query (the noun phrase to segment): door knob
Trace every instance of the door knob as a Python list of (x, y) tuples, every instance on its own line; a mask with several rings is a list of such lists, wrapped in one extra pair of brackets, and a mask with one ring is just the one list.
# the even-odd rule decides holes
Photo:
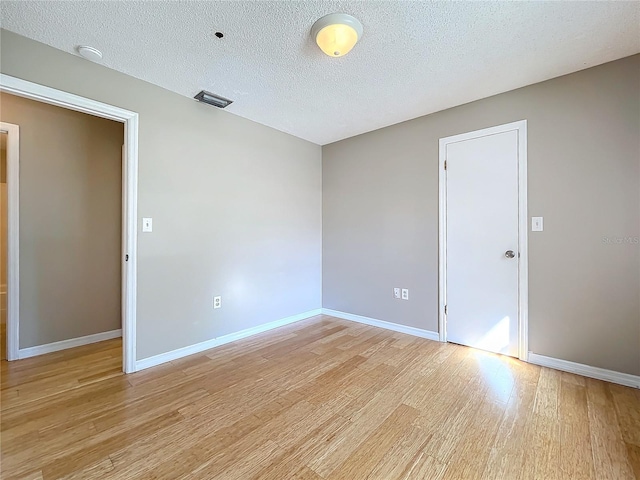
[(515, 256), (515, 255), (514, 251), (510, 250), (507, 250), (504, 255), (505, 255), (506, 258), (514, 258)]

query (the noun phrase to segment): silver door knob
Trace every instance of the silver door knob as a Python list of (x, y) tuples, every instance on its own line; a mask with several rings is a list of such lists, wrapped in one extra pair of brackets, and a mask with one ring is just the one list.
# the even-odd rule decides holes
[(515, 256), (515, 255), (514, 251), (510, 250), (507, 250), (504, 255), (505, 255), (506, 258), (514, 258)]

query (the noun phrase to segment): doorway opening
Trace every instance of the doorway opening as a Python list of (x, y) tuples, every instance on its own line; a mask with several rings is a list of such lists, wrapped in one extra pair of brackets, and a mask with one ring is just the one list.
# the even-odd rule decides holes
[[(0, 78), (0, 91), (39, 102), (115, 121), (124, 124), (124, 146), (119, 145), (119, 155), (123, 153), (119, 183), (121, 191), (121, 246), (119, 268), (121, 272), (121, 304), (119, 308), (121, 323), (123, 369), (127, 374), (136, 371), (135, 314), (136, 310), (137, 190), (137, 156), (138, 114), (130, 111), (2, 74)], [(18, 208), (19, 166), (17, 162), (13, 166), (8, 154), (8, 164), (7, 177), (9, 230), (8, 257), (7, 360), (16, 360), (44, 352), (21, 347), (20, 297), (18, 292), (20, 284), (19, 245), (19, 212)], [(58, 345), (54, 342), (45, 346), (51, 351), (74, 346), (73, 344)], [(91, 343), (96, 339), (80, 338), (81, 344)], [(11, 132), (9, 132), (7, 152), (12, 148)], [(13, 143), (16, 152), (19, 145), (17, 141)], [(88, 219), (97, 221), (101, 219)]]
[(448, 341), (516, 357), (527, 362), (528, 353), (527, 216), (527, 143), (526, 120), (507, 124), (440, 139), (439, 152), (439, 333), (440, 341)]

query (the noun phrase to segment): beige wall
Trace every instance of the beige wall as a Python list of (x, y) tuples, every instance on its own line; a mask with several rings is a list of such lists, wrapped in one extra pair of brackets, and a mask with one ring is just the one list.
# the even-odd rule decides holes
[[(137, 357), (141, 359), (321, 307), (321, 147), (163, 89), (3, 30), (1, 34), (1, 69), (3, 73), (98, 100), (139, 113), (139, 217), (152, 217), (154, 230), (152, 234), (138, 232)], [(212, 305), (213, 295), (222, 295), (222, 308), (214, 311)]]
[[(529, 349), (535, 353), (632, 374), (640, 374), (640, 244), (607, 244), (603, 237), (640, 237), (640, 55), (635, 56), (399, 124), (323, 147), (323, 307), (421, 328), (437, 332), (438, 296), (438, 138), (523, 119), (528, 119), (528, 162), (529, 216), (544, 216), (545, 232), (529, 234)], [(392, 299), (392, 287), (410, 288), (410, 301)]]
[(0, 94), (0, 116), (2, 121), (19, 125), (20, 133), (20, 349), (121, 328), (120, 309), (121, 195), (121, 151), (124, 135), (123, 125), (116, 122), (6, 94)]
[(7, 238), (8, 215), (7, 206), (6, 161), (7, 163), (6, 154), (7, 134), (0, 131), (0, 359), (6, 359), (6, 337), (7, 303), (6, 284), (7, 274)]
[[(7, 280), (7, 233), (8, 221), (7, 198), (7, 179), (6, 175), (7, 169), (6, 146), (7, 142), (7, 133), (1, 131), (0, 136), (0, 226), (0, 294), (4, 300), (0, 300), (0, 309), (6, 310), (6, 295), (2, 292), (5, 292)], [(4, 313), (2, 316), (4, 323)]]

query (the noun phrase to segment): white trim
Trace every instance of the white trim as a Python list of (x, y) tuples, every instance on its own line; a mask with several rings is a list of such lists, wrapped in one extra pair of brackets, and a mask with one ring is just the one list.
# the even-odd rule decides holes
[(439, 238), (438, 242), (439, 260), (438, 276), (439, 282), (439, 296), (438, 327), (439, 341), (446, 342), (447, 337), (445, 308), (446, 302), (446, 253), (447, 249), (446, 238), (446, 173), (445, 167), (446, 155), (446, 144), (442, 141), (445, 139), (439, 139), (439, 179), (438, 183), (439, 187)]
[(317, 309), (288, 317), (230, 334), (219, 337), (157, 355), (136, 361), (136, 370), (138, 371), (159, 365), (164, 363), (207, 350), (235, 341), (302, 320), (321, 314), (321, 310)]
[(519, 253), (518, 272), (519, 286), (518, 290), (519, 304), (518, 356), (520, 360), (527, 361), (529, 349), (528, 344), (528, 224), (528, 192), (527, 188), (528, 184), (528, 160), (527, 156), (528, 148), (527, 144), (528, 140), (527, 121), (523, 120), (515, 123), (518, 125), (518, 153), (519, 163), (518, 170), (519, 218)]
[(381, 320), (354, 314), (328, 309), (322, 307), (322, 314), (360, 323), (410, 335), (431, 340), (439, 341), (439, 333), (431, 331), (403, 325)]
[(123, 332), (120, 328), (116, 330), (108, 331), (76, 338), (56, 342), (22, 349), (18, 350), (18, 359), (23, 359), (67, 349), (95, 343), (121, 337)]
[(601, 368), (541, 355), (529, 351), (528, 362), (537, 365), (567, 372), (622, 385), (636, 388), (640, 388), (640, 376), (623, 373)]
[(0, 90), (9, 93), (22, 97), (57, 106), (124, 123), (124, 121), (137, 115), (137, 113), (101, 102), (49, 87), (31, 82), (4, 74), (0, 74)]
[(0, 131), (7, 132), (7, 211), (8, 217), (7, 240), (7, 281), (9, 288), (4, 290), (7, 294), (7, 321), (6, 325), (7, 331), (7, 359), (11, 361), (19, 359), (19, 165), (19, 126), (0, 121)]
[[(106, 118), (124, 123), (124, 131), (126, 150), (125, 167), (122, 172), (126, 186), (126, 195), (123, 191), (126, 215), (122, 234), (128, 248), (123, 253), (123, 265), (125, 288), (122, 300), (124, 315), (122, 319), (123, 341), (123, 370), (127, 373), (135, 372), (136, 365), (136, 295), (137, 273), (137, 184), (138, 162), (138, 114), (134, 112), (93, 100), (0, 73), (0, 91), (100, 117)], [(125, 263), (124, 258), (128, 253), (129, 261)], [(17, 224), (14, 229), (17, 235)], [(11, 289), (15, 292), (16, 288)]]
[(528, 231), (527, 188), (527, 120), (523, 120), (506, 124), (439, 139), (439, 314), (438, 318), (439, 328), (439, 340), (443, 342), (447, 341), (445, 306), (446, 302), (446, 182), (446, 171), (444, 167), (446, 159), (446, 148), (447, 144), (515, 130), (518, 132), (518, 190), (519, 201), (518, 209), (519, 213), (518, 226), (519, 236), (518, 305), (518, 358), (527, 362), (528, 346), (528, 244), (527, 239)]
[[(124, 313), (122, 324), (123, 328), (123, 368), (126, 373), (132, 373), (136, 371), (137, 344), (136, 340), (137, 288), (137, 209), (138, 185), (138, 114), (136, 113), (124, 122), (126, 154), (124, 162), (123, 176), (126, 176), (126, 192), (123, 190), (123, 201), (126, 201), (126, 217), (123, 221), (123, 230), (122, 234), (127, 246), (126, 252), (122, 252), (122, 264), (125, 282), (125, 294), (122, 298)], [(128, 254), (128, 261), (124, 260)]]

